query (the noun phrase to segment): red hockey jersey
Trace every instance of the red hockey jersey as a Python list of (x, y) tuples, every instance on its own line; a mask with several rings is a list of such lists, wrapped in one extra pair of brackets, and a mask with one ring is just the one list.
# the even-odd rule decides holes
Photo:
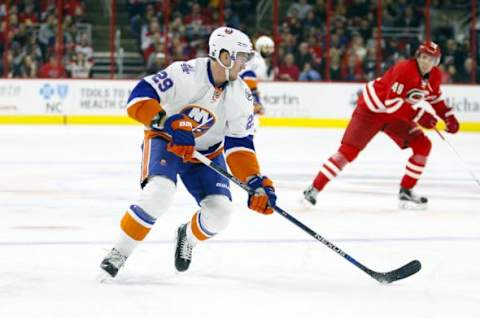
[(438, 67), (434, 67), (428, 75), (422, 77), (416, 59), (411, 59), (402, 61), (389, 68), (383, 76), (367, 83), (364, 89), (358, 106), (375, 113), (385, 114), (388, 117), (393, 117), (412, 121), (419, 111), (419, 108), (414, 105), (423, 100), (431, 104), (437, 115), (443, 119), (447, 116), (453, 114), (453, 110), (445, 104), (440, 88), (441, 78), (441, 72)]

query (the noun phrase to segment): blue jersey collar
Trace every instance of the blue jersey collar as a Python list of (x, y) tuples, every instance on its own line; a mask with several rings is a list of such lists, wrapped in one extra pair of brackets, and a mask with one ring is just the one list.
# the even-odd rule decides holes
[(207, 72), (209, 81), (215, 88), (219, 88), (223, 90), (225, 89), (228, 84), (228, 81), (223, 82), (221, 85), (217, 86), (216, 86), (214, 81), (212, 72), (211, 67), (211, 62), (210, 58), (207, 62)]

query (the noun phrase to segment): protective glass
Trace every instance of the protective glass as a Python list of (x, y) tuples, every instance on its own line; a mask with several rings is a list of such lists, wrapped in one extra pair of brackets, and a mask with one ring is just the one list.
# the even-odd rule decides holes
[(236, 63), (240, 63), (243, 64), (247, 63), (253, 58), (254, 54), (253, 52), (249, 53), (245, 52), (237, 52), (234, 59)]

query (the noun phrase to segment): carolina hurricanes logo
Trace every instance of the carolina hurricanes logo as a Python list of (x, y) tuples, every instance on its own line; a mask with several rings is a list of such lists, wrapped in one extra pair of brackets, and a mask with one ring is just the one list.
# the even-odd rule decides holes
[(214, 114), (208, 110), (198, 105), (193, 104), (189, 104), (184, 107), (180, 112), (188, 117), (192, 123), (193, 131), (195, 137), (199, 137), (205, 133), (213, 126), (216, 121)]
[(416, 88), (413, 88), (407, 92), (406, 97), (407, 101), (412, 105), (420, 101), (425, 99), (425, 97), (429, 95), (429, 91), (425, 90), (421, 90)]

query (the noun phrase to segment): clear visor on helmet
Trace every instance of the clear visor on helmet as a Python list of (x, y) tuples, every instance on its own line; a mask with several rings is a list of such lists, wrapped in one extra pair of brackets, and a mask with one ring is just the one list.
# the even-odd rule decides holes
[(247, 63), (253, 58), (254, 54), (253, 52), (237, 52), (233, 58), (234, 61), (238, 63), (244, 64)]

